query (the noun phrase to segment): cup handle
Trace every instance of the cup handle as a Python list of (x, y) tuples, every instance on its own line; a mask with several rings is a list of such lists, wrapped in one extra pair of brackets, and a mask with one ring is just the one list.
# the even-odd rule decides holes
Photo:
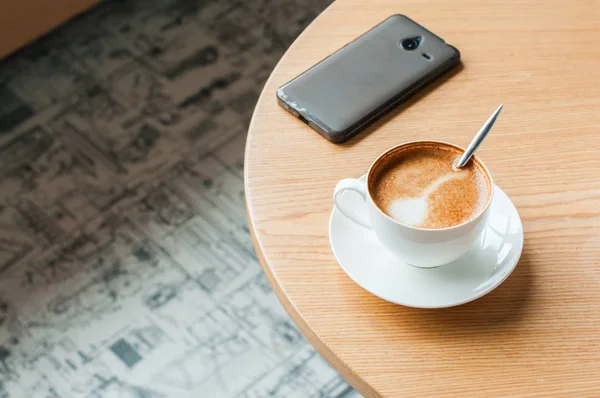
[(371, 226), (366, 213), (363, 209), (350, 206), (342, 200), (341, 195), (345, 191), (350, 190), (358, 192), (366, 203), (367, 193), (366, 183), (359, 179), (351, 178), (347, 178), (338, 182), (334, 190), (334, 201), (335, 205), (344, 216), (353, 221), (366, 228), (371, 229)]

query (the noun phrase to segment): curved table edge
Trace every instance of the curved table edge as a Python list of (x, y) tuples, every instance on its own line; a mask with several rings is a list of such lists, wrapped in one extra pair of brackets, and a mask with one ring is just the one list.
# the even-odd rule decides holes
[(248, 226), (257, 258), (268, 280), (281, 304), (304, 336), (326, 361), (354, 388), (365, 397), (380, 397), (376, 390), (364, 380), (330, 348), (326, 342), (312, 329), (301, 313), (290, 300), (273, 269), (263, 254), (262, 245), (256, 233), (250, 204), (251, 200), (248, 187), (248, 175), (247, 171), (249, 154), (249, 143), (251, 139), (256, 112), (267, 93), (267, 88), (286, 54), (294, 48), (296, 44), (305, 34), (307, 30), (331, 8), (337, 2), (333, 2), (322, 12), (311, 23), (294, 41), (277, 63), (262, 89), (250, 121), (244, 155), (244, 180), (245, 202)]
[(278, 299), (284, 308), (303, 335), (319, 353), (335, 370), (339, 372), (348, 383), (365, 397), (379, 397), (381, 396), (335, 353), (319, 335), (310, 326), (301, 313), (291, 301), (288, 297), (283, 286), (282, 286), (267, 260), (262, 253), (262, 246), (256, 235), (250, 211), (248, 205), (248, 201), (246, 201), (246, 210), (249, 229), (258, 260), (264, 272)]

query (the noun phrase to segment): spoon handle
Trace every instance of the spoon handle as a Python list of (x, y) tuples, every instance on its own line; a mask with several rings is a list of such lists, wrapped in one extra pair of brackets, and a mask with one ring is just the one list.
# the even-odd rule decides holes
[(483, 125), (474, 137), (467, 148), (463, 154), (456, 163), (455, 166), (457, 168), (461, 168), (465, 166), (472, 156), (477, 149), (483, 141), (493, 126), (500, 113), (503, 108), (503, 104), (501, 104), (488, 119)]

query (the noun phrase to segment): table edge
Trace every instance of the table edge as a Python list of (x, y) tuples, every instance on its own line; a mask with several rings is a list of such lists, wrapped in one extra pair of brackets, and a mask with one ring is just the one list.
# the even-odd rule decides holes
[(256, 234), (249, 206), (246, 199), (246, 210), (248, 226), (257, 258), (265, 275), (275, 294), (285, 310), (304, 336), (319, 353), (335, 370), (339, 372), (348, 383), (365, 397), (380, 397), (381, 395), (375, 391), (373, 387), (364, 380), (330, 348), (328, 344), (312, 329), (302, 314), (288, 297), (285, 290), (262, 251), (262, 246)]
[(272, 70), (260, 93), (249, 124), (244, 153), (244, 188), (247, 223), (257, 258), (276, 296), (285, 310), (304, 336), (323, 358), (355, 389), (365, 397), (382, 397), (369, 383), (363, 379), (346, 363), (333, 350), (310, 326), (304, 317), (287, 295), (285, 290), (263, 252), (262, 246), (255, 227), (253, 213), (250, 206), (251, 200), (248, 175), (249, 144), (253, 135), (256, 114), (264, 98), (269, 94), (267, 90), (273, 77), (277, 72), (287, 54), (295, 48), (297, 43), (318, 20), (338, 2), (334, 1), (317, 16), (300, 34), (288, 48)]

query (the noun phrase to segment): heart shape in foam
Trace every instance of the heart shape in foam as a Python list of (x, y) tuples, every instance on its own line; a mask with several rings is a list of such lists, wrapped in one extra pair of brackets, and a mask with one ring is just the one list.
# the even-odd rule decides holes
[(465, 178), (468, 174), (464, 171), (458, 171), (444, 175), (433, 182), (425, 189), (422, 195), (416, 198), (402, 199), (393, 200), (388, 207), (387, 211), (390, 216), (401, 223), (415, 226), (424, 223), (428, 216), (428, 197), (445, 182), (460, 178)]

